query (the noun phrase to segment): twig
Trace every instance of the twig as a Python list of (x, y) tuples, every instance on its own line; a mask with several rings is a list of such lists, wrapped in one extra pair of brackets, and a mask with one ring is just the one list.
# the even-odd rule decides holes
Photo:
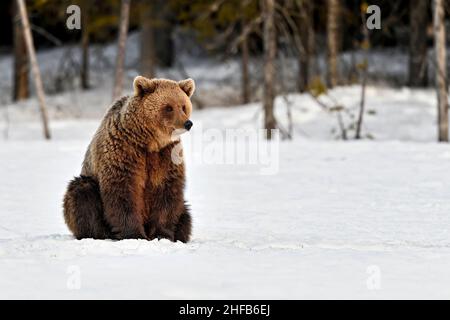
[(30, 24), (31, 29), (44, 37), (57, 46), (61, 46), (63, 43), (63, 42), (53, 35), (41, 27), (38, 26), (33, 24)]
[(343, 140), (347, 140), (347, 131), (344, 124), (342, 116), (340, 111), (337, 111), (337, 118), (338, 122), (341, 132), (341, 136)]
[(256, 27), (260, 25), (263, 21), (263, 19), (261, 15), (260, 15), (249, 21), (242, 30), (242, 31), (238, 37), (232, 42), (228, 50), (230, 52), (234, 52), (238, 49), (237, 48), (244, 38), (249, 36), (251, 33), (255, 31)]
[[(327, 105), (321, 101), (314, 95), (310, 92), (308, 90), (308, 93), (313, 100), (326, 111), (329, 112), (336, 112), (338, 125), (341, 132), (341, 137), (344, 141), (348, 139), (347, 130), (344, 123), (341, 112), (341, 110), (333, 110)], [(339, 104), (332, 96), (328, 95), (327, 95), (333, 102), (335, 106), (335, 108), (339, 106)]]

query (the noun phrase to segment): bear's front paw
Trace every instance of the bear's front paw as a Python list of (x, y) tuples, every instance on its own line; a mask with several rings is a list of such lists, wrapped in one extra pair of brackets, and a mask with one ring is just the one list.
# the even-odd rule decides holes
[(128, 239), (144, 239), (149, 240), (144, 231), (136, 230), (131, 230), (127, 229), (129, 230), (113, 230), (113, 232), (115, 236), (115, 238), (119, 240)]
[(171, 230), (166, 228), (159, 228), (161, 229), (157, 230), (154, 236), (154, 238), (156, 238), (159, 240), (163, 239), (167, 239), (173, 242), (175, 241), (175, 236), (174, 231)]

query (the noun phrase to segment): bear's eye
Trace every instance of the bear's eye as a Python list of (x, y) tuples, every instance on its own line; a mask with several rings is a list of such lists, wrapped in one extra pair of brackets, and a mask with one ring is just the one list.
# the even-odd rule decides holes
[(173, 107), (170, 105), (166, 105), (165, 107), (165, 111), (168, 112), (172, 112), (173, 111)]
[(184, 104), (182, 107), (183, 112), (186, 113), (186, 107)]

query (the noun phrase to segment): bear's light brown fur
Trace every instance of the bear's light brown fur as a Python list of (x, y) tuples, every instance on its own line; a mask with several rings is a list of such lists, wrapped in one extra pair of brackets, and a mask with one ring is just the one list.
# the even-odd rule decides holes
[(172, 161), (172, 153), (180, 154), (181, 144), (175, 132), (186, 131), (192, 109), (190, 98), (195, 90), (195, 82), (190, 79), (178, 82), (164, 79), (149, 79), (139, 76), (134, 81), (134, 95), (121, 98), (108, 111), (87, 150), (80, 177), (76, 178), (70, 183), (64, 199), (64, 217), (69, 228), (77, 238), (111, 238), (115, 239), (138, 238), (148, 239), (165, 238), (187, 242), (191, 232), (191, 218), (184, 200), (183, 194), (185, 181), (184, 164)]

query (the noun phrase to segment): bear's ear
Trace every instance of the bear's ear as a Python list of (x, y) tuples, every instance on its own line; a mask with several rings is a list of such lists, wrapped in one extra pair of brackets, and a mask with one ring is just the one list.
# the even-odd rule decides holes
[(183, 80), (178, 82), (179, 85), (182, 90), (186, 93), (188, 97), (191, 97), (193, 94), (195, 90), (195, 83), (193, 79), (188, 78), (188, 79)]
[(134, 80), (133, 84), (134, 90), (134, 94), (137, 96), (142, 96), (142, 95), (151, 93), (155, 91), (157, 86), (157, 80), (155, 79), (149, 79), (145, 77), (141, 76), (137, 76)]

